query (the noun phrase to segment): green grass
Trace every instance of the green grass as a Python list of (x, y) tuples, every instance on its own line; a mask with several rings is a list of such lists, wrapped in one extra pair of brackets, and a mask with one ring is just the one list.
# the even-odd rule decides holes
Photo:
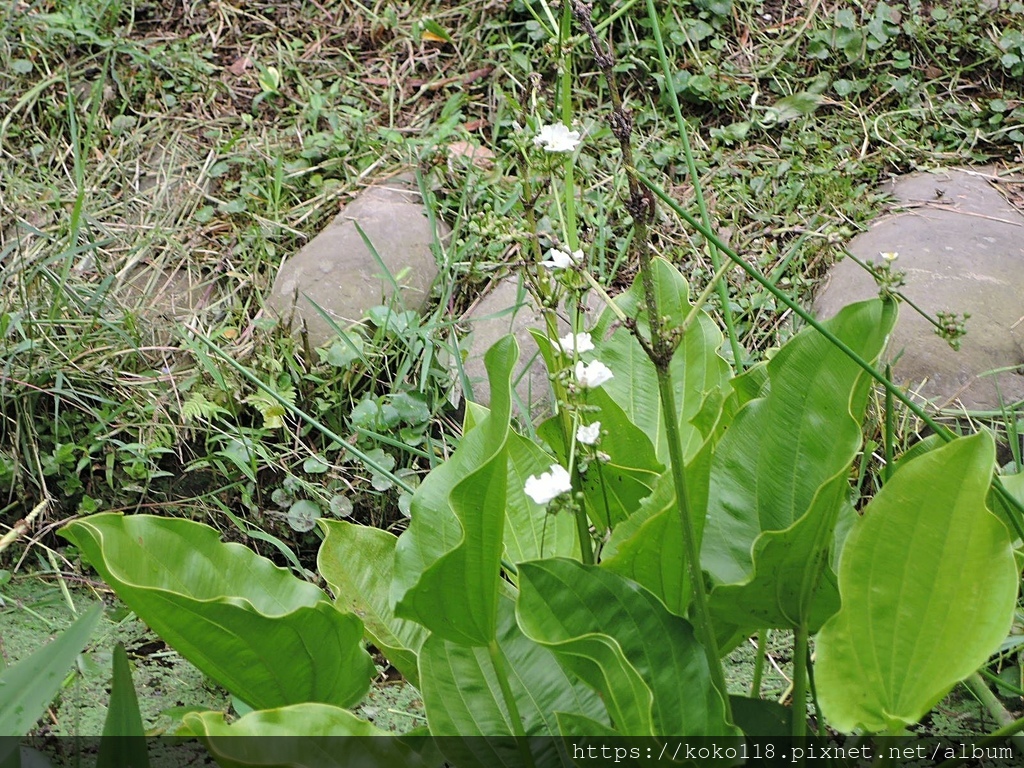
[[(256, 2), (244, 6), (75, 0), (7, 5), (0, 19), (0, 367), (0, 517), (9, 526), (42, 498), (52, 499), (51, 523), (98, 509), (144, 510), (203, 518), (300, 570), (318, 542), (305, 528), (311, 508), (400, 528), (409, 491), (458, 441), (458, 418), (448, 401), (458, 372), (460, 317), (490, 281), (518, 268), (533, 238), (522, 215), (523, 120), (554, 121), (561, 87), (544, 1), (437, 3), (370, 0), (298, 7)], [(1024, 134), (1024, 4), (1015, 1), (985, 12), (974, 2), (821, 2), (698, 0), (661, 5), (666, 44), (712, 218), (732, 246), (803, 303), (847, 240), (885, 204), (876, 185), (892, 174), (962, 162), (1019, 161)], [(377, 321), (319, 353), (278, 327), (262, 307), (281, 262), (318, 232), (347, 200), (374, 179), (411, 166), (421, 173), (434, 212), (453, 226), (452, 238), (439, 251), (440, 275), (431, 307), (420, 317), (377, 310)], [(624, 185), (607, 119), (609, 98), (582, 36), (576, 36), (573, 96), (586, 142), (575, 169), (581, 232), (599, 280), (616, 288), (632, 279)], [(602, 35), (611, 31), (620, 85), (636, 112), (640, 171), (660, 180), (688, 207), (695, 202), (642, 3), (614, 2), (596, 22)], [(734, 270), (728, 295), (741, 344), (754, 360), (795, 332), (792, 316)], [(655, 234), (655, 248), (683, 266), (698, 292), (714, 273), (702, 239), (661, 210)], [(479, 169), (446, 148), (465, 140), (494, 151), (494, 169)], [(545, 231), (558, 219), (548, 188), (537, 188), (536, 217)], [(431, 40), (440, 29), (453, 43)]]

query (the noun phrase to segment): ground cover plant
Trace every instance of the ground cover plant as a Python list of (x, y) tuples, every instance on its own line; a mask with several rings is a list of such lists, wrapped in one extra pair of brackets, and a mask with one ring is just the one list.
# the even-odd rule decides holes
[[(299, 39), (250, 61), (249, 91), (199, 76), (214, 66), (179, 39), (157, 60), (121, 24), (136, 15), (114, 5), (10, 16), (12, 73), (29, 76), (61, 42), (69, 59), (95, 77), (87, 92), (53, 76), (14, 97), (2, 141), (12, 168), (57, 149), (40, 139), (59, 126), (69, 183), (27, 172), (4, 180), (6, 199), (68, 200), (67, 215), (5, 232), (4, 391), (4, 473), (14, 513), (32, 496), (60, 497), (64, 537), (159, 635), (254, 711), (230, 723), (219, 712), (187, 715), (183, 727), (192, 733), (377, 732), (350, 712), (376, 675), (366, 639), (423, 694), (430, 734), (740, 735), (783, 725), (793, 735), (816, 729), (896, 734), (917, 723), (960, 680), (988, 692), (975, 671), (1011, 648), (1018, 580), (1013, 552), (1022, 526), (1014, 476), (997, 477), (991, 435), (958, 436), (933, 423), (938, 438), (874, 469), (862, 439), (872, 384), (880, 381), (892, 400), (906, 397), (875, 370), (896, 312), (898, 286), (879, 271), (882, 296), (818, 325), (801, 307), (815, 276), (875, 204), (868, 192), (879, 173), (943, 158), (1012, 156), (1021, 141), (1015, 34), (1023, 10), (883, 4), (808, 10), (798, 23), (785, 21), (789, 7), (719, 3), (664, 9), (636, 3), (595, 10), (542, 3), (452, 10), (361, 5), (337, 29), (374, 52), (341, 62), (351, 83), (392, 82), (370, 71), (404, 40), (418, 43), (428, 74), (416, 95), (394, 87), (379, 113), (310, 77), (306, 62), (332, 41)], [(438, 245), (443, 267), (437, 311), (394, 324), (386, 307), (319, 359), (255, 312), (276, 258), (353, 176), (411, 154), (434, 174), (436, 206), (457, 224), (451, 243)], [(440, 351), (454, 352), (450, 311), (480, 282), (513, 261), (545, 307), (566, 306), (573, 332), (563, 336), (553, 318), (539, 340), (556, 391), (558, 414), (539, 425), (513, 423), (510, 378), (517, 345), (509, 338), (489, 352), (490, 409), (468, 405), (461, 428), (450, 414)], [(180, 219), (118, 233), (131, 187), (100, 186), (105, 159), (127, 150), (158, 95), (162, 110), (209, 99), (228, 113), (199, 179), (215, 183), (177, 217), (203, 225), (190, 231), (200, 264), (171, 236)], [(144, 260), (180, 267), (207, 286), (234, 285), (207, 313), (164, 338), (145, 339), (138, 310), (112, 311), (107, 297)], [(745, 637), (781, 628), (795, 633), (792, 708), (726, 693), (721, 657)], [(483, 18), (495, 108), (483, 137), (465, 127), (488, 112), (471, 96), (428, 89), (460, 51), (459, 22)], [(500, 177), (444, 154), (446, 140), (464, 137), (502, 149)], [(626, 288), (595, 319), (582, 311), (584, 292)], [(221, 543), (217, 528), (291, 567), (283, 571), (245, 546)], [(901, 437), (889, 425), (878, 436), (890, 459)], [(165, 511), (213, 522), (100, 511)], [(302, 133), (297, 145), (271, 127), (279, 119)], [(556, 760), (514, 753), (451, 759)], [(66, 99), (56, 112), (40, 96), (48, 87)], [(174, 476), (195, 479), (186, 504)], [(950, 82), (974, 73), (966, 98)], [(245, 60), (214, 51), (228, 71)], [(928, 414), (908, 400), (906, 413), (925, 422)], [(402, 142), (411, 125), (427, 135)]]

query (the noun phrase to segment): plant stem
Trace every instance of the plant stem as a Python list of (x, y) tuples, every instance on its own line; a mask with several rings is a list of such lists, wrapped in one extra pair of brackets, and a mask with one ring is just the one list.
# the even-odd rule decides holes
[[(711, 222), (690, 142), (687, 125), (682, 115), (677, 94), (674, 87), (672, 73), (661, 35), (660, 22), (653, 0), (647, 0), (647, 10), (657, 48), (664, 79), (664, 91), (668, 93), (673, 110), (683, 147), (688, 174), (693, 187), (700, 218), (706, 228), (711, 230)], [(726, 281), (718, 276), (721, 266), (721, 260), (716, 243), (708, 238), (708, 249), (711, 261), (716, 274), (713, 284), (717, 287), (723, 320), (729, 340), (735, 368), (738, 372), (744, 371), (744, 355), (736, 334)]]
[[(560, 87), (561, 107), (561, 120), (567, 129), (572, 129), (572, 75), (573, 71), (570, 40), (572, 23), (572, 15), (570, 3), (564, 2), (558, 42), (561, 65), (561, 83)], [(576, 218), (574, 172), (575, 152), (570, 152), (565, 154), (564, 169), (564, 193), (565, 213), (564, 226), (569, 246), (570, 252), (574, 251), (580, 246)]]
[[(886, 388), (885, 395), (885, 417), (884, 440), (884, 455), (885, 459), (884, 472), (884, 479), (886, 482), (891, 478), (894, 468), (893, 464), (894, 458), (893, 446), (894, 438), (894, 418), (893, 397), (891, 392)], [(886, 364), (885, 377), (891, 381), (891, 364)]]
[[(634, 169), (636, 176), (651, 192), (665, 203), (691, 226), (707, 238), (714, 241), (721, 251), (753, 279), (789, 308), (805, 322), (816, 330), (864, 370), (946, 442), (952, 441), (956, 436), (946, 427), (938, 423), (900, 389), (818, 321), (795, 301), (778, 288), (719, 239), (713, 232), (698, 221), (649, 178)], [(1001, 500), (1018, 514), (1008, 516), (1018, 537), (1024, 539), (1024, 504), (1007, 492), (997, 475), (992, 482), (992, 487)]]
[(716, 637), (708, 605), (707, 595), (700, 563), (700, 550), (693, 524), (687, 490), (681, 439), (671, 374), (665, 365), (657, 368), (660, 397), (667, 435), (671, 468), (680, 517), (680, 531), (684, 546), (687, 573), (691, 585), (692, 599), (690, 616), (706, 655), (712, 682), (722, 697), (728, 722), (732, 722), (731, 706)]
[[(1012, 725), (1015, 721), (1013, 717), (1001, 703), (978, 672), (974, 672), (963, 681), (965, 685), (985, 708), (1001, 728)], [(1024, 737), (1016, 736), (1010, 739), (1019, 755), (1024, 755)]]
[(581, 554), (581, 561), (587, 565), (593, 565), (595, 562), (592, 539), (590, 535), (589, 524), (584, 506), (580, 503), (573, 511), (576, 523), (578, 537), (580, 542)]
[(762, 682), (765, 659), (765, 655), (768, 630), (760, 630), (757, 634), (757, 644), (753, 675), (750, 690), (750, 697), (754, 699), (760, 698), (760, 694)]
[(806, 626), (800, 626), (794, 630), (795, 641), (793, 655), (794, 674), (793, 683), (792, 720), (792, 734), (794, 738), (801, 738), (806, 736), (807, 715), (806, 710), (807, 688), (807, 670), (809, 633)]
[(722, 698), (726, 720), (731, 723), (733, 718), (722, 664), (710, 614), (700, 561), (700, 548), (689, 505), (678, 413), (670, 367), (676, 345), (672, 338), (680, 329), (666, 329), (666, 318), (661, 317), (651, 264), (650, 226), (654, 213), (654, 198), (650, 191), (643, 188), (633, 162), (632, 147), (633, 120), (631, 111), (625, 107), (615, 84), (613, 53), (598, 38), (591, 19), (589, 6), (581, 0), (571, 0), (572, 12), (590, 40), (597, 66), (601, 69), (609, 88), (609, 94), (613, 109), (609, 120), (612, 132), (619, 143), (629, 191), (626, 208), (632, 219), (634, 244), (645, 301), (648, 332), (646, 339), (634, 320), (629, 324), (634, 336), (656, 368), (662, 412), (664, 417), (671, 469), (680, 516), (680, 530), (685, 552), (685, 567), (691, 583), (692, 598), (690, 617), (705, 653), (712, 682)]
[(510, 723), (520, 751), (528, 768), (533, 768), (534, 763), (530, 749), (525, 737), (525, 731), (515, 698), (511, 689), (508, 679), (504, 656), (496, 639), (492, 639), (488, 646), (488, 654), (497, 679), (509, 714)]

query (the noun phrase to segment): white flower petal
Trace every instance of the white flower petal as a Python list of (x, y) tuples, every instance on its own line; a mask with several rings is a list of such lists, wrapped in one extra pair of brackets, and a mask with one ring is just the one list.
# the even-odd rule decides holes
[(541, 262), (541, 265), (549, 269), (565, 269), (570, 267), (575, 263), (582, 259), (582, 251), (580, 250), (572, 254), (567, 251), (560, 248), (552, 248), (546, 253), (547, 259)]
[(606, 365), (599, 361), (594, 361), (586, 365), (582, 361), (577, 363), (575, 370), (575, 376), (580, 386), (586, 388), (596, 388), (613, 378), (613, 373)]
[(537, 504), (544, 505), (562, 494), (572, 490), (571, 478), (567, 470), (557, 464), (552, 464), (549, 472), (542, 473), (539, 477), (532, 475), (527, 478), (524, 489), (525, 493)]
[(539, 133), (534, 139), (535, 146), (542, 147), (549, 152), (572, 152), (579, 144), (581, 139), (579, 131), (570, 131), (563, 123), (557, 123), (542, 126)]
[(572, 355), (575, 352), (580, 354), (594, 350), (591, 334), (587, 333), (576, 334), (570, 333), (565, 336), (558, 339), (558, 344), (562, 352), (568, 355)]
[(589, 425), (583, 425), (579, 426), (576, 433), (576, 437), (579, 442), (585, 445), (591, 446), (596, 444), (600, 436), (601, 430), (601, 425), (600, 421), (596, 421)]

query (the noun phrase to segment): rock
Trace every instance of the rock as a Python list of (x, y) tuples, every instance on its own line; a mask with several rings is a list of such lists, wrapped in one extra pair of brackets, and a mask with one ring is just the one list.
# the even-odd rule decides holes
[[(994, 169), (949, 169), (939, 174), (915, 174), (896, 180), (891, 189), (901, 208), (873, 224), (869, 230), (855, 238), (848, 249), (861, 260), (879, 263), (881, 252), (899, 252), (893, 268), (906, 272), (905, 296), (933, 317), (939, 312), (970, 313), (960, 350), (955, 351), (934, 332), (934, 327), (906, 304), (901, 305), (899, 320), (888, 345), (887, 359), (899, 357), (894, 369), (895, 378), (935, 406), (990, 410), (1024, 399), (1024, 233), (1024, 217), (993, 185), (1001, 183), (1011, 190), (1009, 180), (996, 178)], [(871, 276), (848, 258), (835, 265), (815, 305), (820, 317), (832, 316), (844, 305), (877, 295), (879, 289)]]
[[(431, 248), (435, 236), (414, 180), (408, 177), (397, 177), (382, 184), (370, 187), (354, 200), (320, 233), (281, 267), (266, 306), (296, 332), (305, 331), (312, 347), (322, 346), (336, 337), (336, 332), (317, 307), (342, 328), (360, 321), (368, 309), (391, 301), (397, 292), (397, 309), (422, 310), (438, 272), (437, 263)], [(439, 220), (437, 237), (444, 238), (449, 230)], [(373, 248), (366, 247), (360, 228)]]

